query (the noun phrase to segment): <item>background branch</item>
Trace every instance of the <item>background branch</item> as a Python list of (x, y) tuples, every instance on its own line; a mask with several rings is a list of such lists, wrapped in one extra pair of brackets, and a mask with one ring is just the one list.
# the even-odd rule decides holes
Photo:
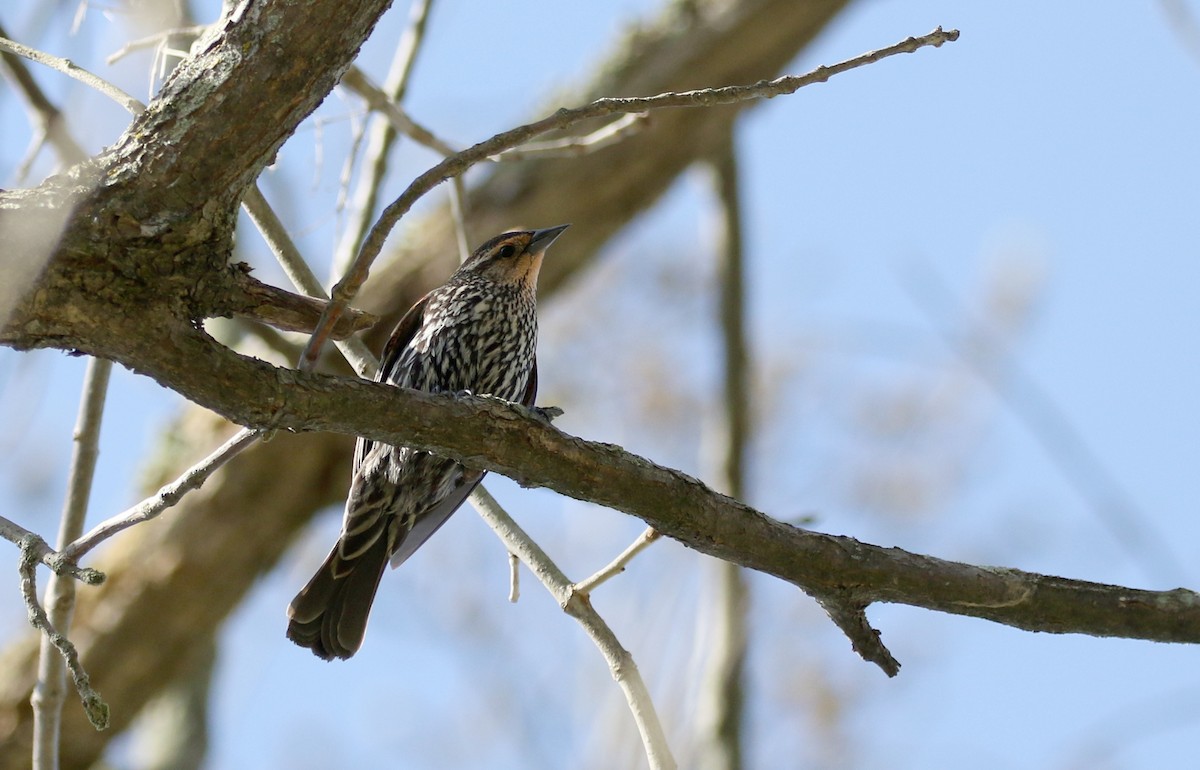
[[(60, 652), (70, 660), (70, 655), (63, 645), (69, 631), (75, 603), (75, 581), (71, 577), (52, 572), (47, 585), (45, 605), (48, 609), (39, 653), (38, 678), (31, 701), (34, 720), (33, 765), (39, 770), (56, 770), (59, 766), (59, 750), (61, 715), (65, 696), (65, 667)], [(58, 537), (59, 550), (79, 536), (83, 529), (99, 452), (98, 446), (104, 408), (112, 367), (111, 362), (93, 358), (89, 361), (84, 381), (74, 437), (74, 447)], [(85, 684), (79, 690), (88, 714), (101, 705), (89, 703), (94, 694)], [(74, 659), (72, 673), (77, 684), (88, 680), (78, 662)], [(100, 730), (106, 720), (92, 723)]]
[[(707, 159), (716, 201), (717, 314), (719, 331), (722, 384), (720, 406), (712, 410), (716, 424), (708, 426), (709, 477), (716, 488), (735, 499), (744, 500), (746, 494), (745, 471), (750, 433), (750, 394), (753, 369), (745, 329), (745, 277), (742, 208), (737, 154), (732, 125), (725, 142)], [(711, 600), (706, 602), (707, 638), (708, 644), (702, 670), (701, 691), (696, 717), (699, 736), (699, 766), (712, 770), (737, 770), (743, 766), (742, 725), (745, 696), (745, 665), (748, 643), (749, 586), (737, 565), (723, 561), (712, 564)]]

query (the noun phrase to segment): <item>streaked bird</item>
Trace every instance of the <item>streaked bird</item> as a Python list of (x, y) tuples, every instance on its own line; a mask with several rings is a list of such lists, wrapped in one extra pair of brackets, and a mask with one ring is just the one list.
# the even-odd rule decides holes
[[(537, 389), (536, 344), (536, 283), (545, 251), (568, 226), (564, 225), (540, 230), (508, 232), (483, 243), (446, 283), (419, 300), (401, 319), (384, 350), (377, 381), (429, 392), (470, 392), (533, 405)], [(454, 461), (411, 448), (358, 439), (341, 534), (325, 562), (289, 605), (287, 637), (323, 659), (349, 658), (360, 648), (374, 598), (387, 563), (397, 567), (428, 539), (464, 501), (485, 474)]]

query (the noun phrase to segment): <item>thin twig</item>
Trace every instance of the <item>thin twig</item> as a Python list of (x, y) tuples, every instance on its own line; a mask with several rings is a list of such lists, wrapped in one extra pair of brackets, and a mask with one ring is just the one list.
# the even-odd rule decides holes
[(126, 44), (106, 58), (106, 64), (112, 65), (134, 52), (148, 48), (156, 48), (165, 43), (169, 39), (176, 36), (190, 36), (195, 38), (202, 34), (208, 29), (208, 25), (194, 25), (163, 30), (148, 36), (131, 41)]
[[(74, 435), (75, 444), (70, 466), (68, 486), (58, 536), (58, 545), (60, 549), (79, 536), (83, 528), (99, 451), (98, 446), (104, 408), (112, 366), (111, 361), (92, 357), (88, 363)], [(65, 670), (59, 647), (47, 633), (41, 640), (37, 680), (31, 700), (33, 715), (33, 766), (39, 770), (56, 770), (58, 766), (62, 706), (65, 700)], [(47, 609), (48, 625), (64, 637), (69, 634), (75, 600), (75, 580), (52, 572), (47, 584), (44, 605)], [(87, 703), (87, 693), (80, 691), (81, 698)]]
[(136, 115), (144, 111), (145, 105), (114, 85), (75, 64), (70, 60), (52, 55), (15, 42), (6, 38), (0, 37), (0, 49), (52, 68), (100, 92), (116, 102), (129, 113)]
[(364, 240), (353, 262), (332, 291), (326, 314), (310, 339), (302, 356), (300, 369), (311, 370), (336, 321), (368, 278), (370, 269), (392, 229), (420, 198), (443, 181), (461, 174), (479, 162), (524, 143), (551, 130), (565, 128), (585, 120), (615, 114), (644, 112), (656, 109), (687, 107), (707, 107), (737, 103), (793, 93), (803, 87), (827, 81), (833, 76), (898, 54), (913, 52), (927, 46), (938, 47), (959, 37), (958, 30), (945, 31), (939, 26), (935, 31), (920, 37), (911, 37), (897, 44), (828, 66), (822, 66), (804, 75), (783, 77), (754, 84), (668, 93), (648, 97), (604, 98), (574, 109), (562, 109), (543, 119), (498, 134), (440, 162), (416, 178), (401, 195), (385, 209)]
[(57, 574), (67, 575), (88, 585), (100, 585), (105, 581), (105, 574), (93, 568), (80, 567), (60, 554), (49, 546), (42, 537), (1, 516), (0, 518), (0, 537), (19, 546), (30, 554), (31, 558), (48, 567)]
[(353, 92), (363, 99), (371, 110), (383, 116), (395, 132), (408, 137), (417, 143), (434, 151), (443, 157), (456, 154), (460, 150), (438, 136), (433, 131), (417, 122), (401, 108), (389, 93), (375, 84), (361, 69), (352, 65), (342, 78), (341, 85)]
[[(43, 141), (47, 141), (53, 146), (63, 165), (69, 166), (80, 162), (87, 157), (87, 153), (75, 140), (68, 129), (64, 114), (46, 96), (20, 57), (6, 51), (0, 57), (20, 93), (24, 96), (36, 118), (39, 136), (27, 157), (22, 163), (18, 175), (19, 180), (27, 173), (27, 164), (32, 164)], [(7, 31), (0, 24), (0, 38), (8, 38)]]
[(59, 651), (63, 659), (83, 702), (85, 712), (92, 725), (98, 730), (106, 729), (109, 721), (109, 708), (96, 691), (91, 688), (89, 677), (81, 666), (75, 646), (52, 626), (37, 599), (36, 576), (36, 565), (40, 560), (36, 553), (35, 542), (29, 540), (20, 542), (21, 552), (19, 568), (21, 592), (25, 603), (30, 624), (44, 634)]
[(509, 583), (510, 587), (508, 598), (509, 602), (514, 604), (519, 601), (520, 593), (520, 585), (519, 581), (520, 573), (520, 562), (516, 554), (510, 552), (508, 555), (510, 574), (510, 579)]
[[(38, 535), (8, 519), (0, 516), (0, 537), (14, 544), (18, 545), (31, 538), (41, 539)], [(53, 553), (52, 549), (42, 540), (42, 545), (30, 549), (36, 552), (36, 557), (40, 563), (45, 563), (44, 558), (46, 554)]]
[[(645, 113), (630, 113), (587, 135), (539, 142), (531, 142), (501, 152), (487, 159), (494, 161), (517, 161), (533, 158), (577, 157), (609, 146), (641, 130), (649, 120)], [(364, 99), (370, 109), (385, 117), (395, 131), (447, 158), (461, 151), (412, 118), (364, 73), (353, 65), (343, 77), (341, 84)]]
[[(333, 275), (342, 275), (348, 268), (360, 248), (378, 203), (378, 194), (389, 167), (388, 157), (397, 137), (397, 129), (384, 118), (372, 122), (360, 178), (342, 237), (337, 246), (332, 263)], [(398, 105), (404, 98), (417, 54), (421, 47), (433, 0), (415, 0), (410, 6), (409, 24), (396, 50), (383, 91), (383, 104)], [(357, 71), (352, 66), (347, 75)]]
[(630, 653), (622, 647), (613, 631), (591, 605), (585, 594), (578, 593), (561, 570), (536, 543), (508, 515), (484, 487), (479, 486), (472, 493), (469, 500), (513, 555), (519, 557), (559, 603), (565, 612), (577, 620), (606, 659), (613, 677), (623, 691), (642, 739), (650, 767), (656, 769), (670, 769), (676, 767), (648, 690)]
[[(257, 185), (253, 185), (248, 190), (243, 200), (243, 206), (288, 277), (299, 291), (309, 296), (324, 300), (329, 299), (324, 288), (305, 260), (281, 221), (267, 201)], [(353, 368), (363, 377), (373, 378), (378, 367), (378, 361), (363, 341), (358, 337), (353, 335), (335, 343)]]
[(450, 190), (450, 205), (460, 263), (465, 263), (471, 253), (470, 241), (468, 236), (466, 220), (466, 202), (467, 194), (461, 176), (453, 178)]
[(613, 577), (623, 572), (630, 561), (639, 553), (661, 537), (661, 534), (650, 526), (640, 534), (638, 538), (611, 562), (588, 578), (574, 585), (574, 591), (582, 595), (588, 596), (599, 586)]
[(516, 161), (531, 158), (548, 158), (577, 157), (605, 148), (641, 131), (649, 122), (649, 115), (645, 113), (629, 113), (589, 134), (539, 142), (531, 142), (502, 152), (490, 159), (500, 161)]
[(259, 437), (260, 431), (249, 429), (241, 429), (215, 451), (193, 466), (172, 482), (164, 486), (154, 495), (147, 498), (131, 508), (103, 522), (61, 550), (62, 558), (76, 561), (109, 537), (132, 526), (156, 517), (177, 503), (188, 492), (201, 486), (216, 470), (253, 443)]
[(334, 211), (340, 215), (345, 211), (349, 196), (351, 183), (353, 179), (355, 162), (363, 142), (367, 126), (367, 122), (355, 110), (349, 113), (351, 141), (344, 159), (338, 181), (338, 193), (334, 205)]

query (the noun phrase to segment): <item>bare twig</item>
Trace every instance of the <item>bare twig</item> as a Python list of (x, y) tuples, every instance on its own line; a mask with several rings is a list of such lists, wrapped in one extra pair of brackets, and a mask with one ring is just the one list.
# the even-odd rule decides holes
[(591, 605), (586, 595), (577, 592), (565, 575), (540, 547), (520, 528), (481, 485), (472, 492), (470, 499), (475, 508), (511, 552), (521, 559), (554, 597), (566, 613), (578, 621), (606, 659), (613, 677), (624, 693), (642, 739), (650, 767), (668, 769), (676, 767), (648, 690), (630, 653), (624, 649), (611, 629)]
[(750, 85), (722, 87), (683, 92), (670, 92), (650, 97), (604, 98), (574, 109), (562, 109), (543, 119), (498, 134), (442, 161), (416, 178), (401, 195), (385, 209), (364, 240), (354, 260), (332, 291), (324, 322), (312, 335), (301, 359), (301, 369), (311, 370), (329, 335), (329, 330), (368, 278), (371, 265), (382, 249), (384, 242), (396, 224), (420, 198), (443, 181), (461, 174), (481, 161), (522, 144), (551, 130), (565, 128), (585, 120), (615, 114), (639, 113), (657, 109), (687, 107), (707, 107), (738, 103), (793, 93), (803, 87), (826, 81), (835, 75), (899, 54), (913, 52), (927, 46), (939, 47), (946, 42), (958, 40), (958, 30), (945, 31), (939, 26), (935, 31), (920, 37), (911, 37), (897, 44), (828, 66), (822, 66), (804, 75), (783, 77)]
[(353, 179), (355, 163), (363, 142), (368, 121), (353, 111), (349, 114), (350, 126), (350, 144), (343, 161), (338, 181), (338, 193), (334, 203), (334, 210), (340, 215), (345, 211), (350, 192), (350, 187)]
[(89, 677), (81, 666), (75, 646), (52, 626), (37, 599), (36, 576), (36, 566), (39, 561), (33, 541), (22, 541), (19, 567), (21, 590), (30, 623), (45, 635), (61, 654), (83, 702), (85, 712), (91, 724), (100, 731), (108, 726), (109, 712), (108, 707), (97, 692), (91, 688)]
[(816, 596), (819, 602), (830, 618), (847, 637), (851, 642), (853, 650), (865, 660), (875, 664), (890, 677), (896, 676), (902, 666), (883, 643), (880, 632), (871, 626), (865, 614), (866, 603), (856, 602), (848, 592), (832, 592)]
[(470, 257), (471, 247), (466, 224), (466, 204), (467, 194), (461, 176), (453, 178), (450, 190), (450, 205), (460, 263), (464, 262)]
[[(371, 127), (361, 176), (349, 212), (348, 222), (335, 252), (332, 269), (335, 275), (341, 275), (347, 270), (358, 250), (374, 216), (380, 187), (389, 167), (388, 156), (397, 136), (397, 128), (387, 120), (374, 120)], [(409, 25), (396, 50), (382, 95), (381, 105), (399, 105), (404, 98), (417, 54), (420, 49), (433, 0), (415, 0), (410, 6)], [(352, 78), (357, 69), (353, 65), (346, 75)], [(364, 90), (359, 93), (371, 101)], [(364, 76), (362, 82), (365, 86), (368, 82)], [(343, 82), (349, 84), (344, 75)]]
[[(25, 98), (36, 118), (38, 138), (32, 148), (17, 177), (22, 179), (26, 172), (26, 165), (32, 162), (43, 140), (50, 143), (64, 165), (73, 165), (85, 159), (87, 154), (71, 135), (66, 125), (65, 115), (46, 96), (19, 56), (6, 51), (0, 54), (0, 61), (8, 71), (18, 90)], [(8, 38), (7, 31), (0, 24), (0, 38)]]
[(518, 603), (520, 595), (520, 585), (519, 581), (520, 571), (520, 562), (516, 554), (510, 552), (508, 555), (510, 572), (510, 587), (508, 599), (510, 603)]
[(355, 66), (350, 66), (340, 83), (363, 99), (371, 110), (383, 116), (394, 132), (408, 137), (417, 143), (436, 152), (444, 157), (456, 154), (460, 150), (438, 136), (433, 131), (417, 122), (397, 104), (397, 99), (374, 83), (362, 70)]
[(14, 544), (18, 545), (27, 540), (32, 539), (41, 540), (41, 544), (36, 546), (31, 545), (27, 547), (36, 554), (35, 558), (41, 563), (46, 563), (45, 556), (55, 552), (39, 536), (10, 520), (0, 516), (0, 537)]
[(662, 536), (661, 534), (652, 528), (646, 528), (639, 537), (610, 563), (591, 576), (574, 585), (574, 592), (587, 596), (591, 594), (598, 586), (624, 571), (629, 562), (639, 553)]
[(587, 135), (576, 137), (569, 137), (541, 142), (531, 142), (502, 152), (490, 159), (501, 161), (514, 161), (532, 158), (577, 157), (609, 146), (642, 130), (649, 122), (649, 115), (645, 113), (630, 113)]
[(198, 488), (221, 466), (258, 439), (260, 431), (249, 429), (241, 429), (215, 451), (183, 473), (180, 477), (163, 487), (154, 495), (147, 498), (131, 508), (103, 522), (62, 549), (62, 558), (76, 561), (105, 540), (117, 533), (137, 524), (154, 518), (177, 503), (187, 492)]
[[(649, 122), (646, 113), (630, 113), (585, 136), (569, 137), (541, 142), (531, 142), (503, 151), (487, 159), (494, 161), (517, 161), (531, 158), (574, 157), (601, 149), (641, 130)], [(356, 67), (351, 67), (343, 77), (342, 84), (365, 100), (370, 109), (384, 116), (395, 131), (447, 158), (461, 151), (416, 121), (394, 102), (384, 90), (374, 84), (366, 74)]]
[[(319, 320), (327, 301), (323, 289), (318, 298), (280, 288), (257, 280), (247, 273), (233, 272), (227, 300), (230, 304), (229, 311), (235, 316), (258, 322), (257, 326), (260, 330), (264, 325), (279, 330), (311, 334)], [(332, 335), (335, 340), (340, 341), (374, 326), (379, 321), (379, 317), (355, 308), (348, 308)], [(285, 345), (289, 351), (287, 357), (295, 356), (295, 345)]]
[[(37, 680), (31, 700), (34, 720), (33, 766), (38, 769), (57, 770), (58, 763), (61, 712), (65, 697), (65, 671), (59, 645), (50, 638), (51, 628), (65, 638), (69, 632), (75, 601), (75, 580), (52, 572), (47, 584), (45, 602), (48, 626), (41, 641)], [(70, 466), (68, 487), (57, 540), (60, 549), (79, 536), (83, 529), (98, 453), (99, 437), (112, 362), (92, 357), (88, 364), (74, 436), (75, 445)], [(88, 693), (80, 691), (86, 709)]]
[(194, 25), (163, 30), (155, 33), (129, 42), (106, 58), (106, 64), (112, 65), (134, 52), (150, 48), (157, 48), (173, 37), (184, 36), (197, 37), (207, 30), (208, 25)]
[(99, 585), (104, 582), (105, 577), (103, 573), (95, 569), (78, 567), (73, 561), (64, 558), (52, 548), (38, 535), (5, 518), (0, 517), (0, 537), (19, 546), (38, 562), (48, 567), (57, 574), (67, 575), (88, 585)]
[(52, 68), (100, 92), (116, 102), (129, 113), (136, 115), (144, 111), (145, 105), (109, 82), (80, 67), (69, 60), (49, 54), (15, 42), (6, 38), (0, 38), (0, 49)]
[[(289, 278), (298, 290), (309, 296), (325, 300), (327, 296), (325, 290), (288, 234), (286, 229), (257, 186), (249, 187), (242, 205)], [(335, 343), (351, 365), (362, 377), (373, 377), (378, 367), (377, 361), (364, 342), (356, 336), (350, 336)]]

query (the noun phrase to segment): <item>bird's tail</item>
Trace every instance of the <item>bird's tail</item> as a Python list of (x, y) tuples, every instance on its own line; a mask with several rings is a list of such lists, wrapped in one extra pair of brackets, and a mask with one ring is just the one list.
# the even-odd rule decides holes
[(286, 632), (289, 639), (326, 660), (350, 658), (360, 648), (373, 601), (388, 559), (387, 537), (378, 537), (368, 549), (348, 560), (342, 558), (337, 544), (309, 582), (292, 601), (288, 609), (289, 624)]

